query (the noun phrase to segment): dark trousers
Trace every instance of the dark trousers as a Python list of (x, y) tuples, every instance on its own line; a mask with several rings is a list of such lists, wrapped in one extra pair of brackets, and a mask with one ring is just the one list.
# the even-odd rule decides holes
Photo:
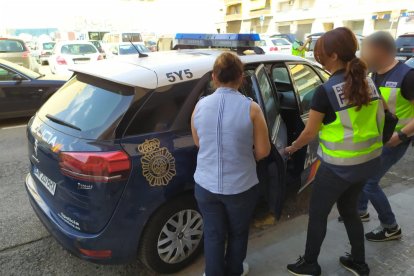
[[(250, 189), (242, 193), (234, 195), (222, 195), (212, 193), (198, 185), (195, 185), (195, 196), (204, 221), (204, 244), (205, 262), (206, 266), (205, 270), (206, 276), (211, 276), (234, 275), (240, 276), (243, 272), (243, 262), (246, 256), (248, 240), (249, 228), (252, 215), (255, 208), (259, 192), (259, 186), (255, 185)], [(227, 249), (225, 249), (226, 239), (227, 237)]]
[(322, 164), (318, 171), (313, 188), (310, 204), (307, 238), (305, 256), (305, 260), (312, 263), (316, 262), (320, 253), (320, 249), (326, 234), (327, 226), (327, 218), (334, 204), (337, 203), (337, 207), (340, 214), (343, 219), (344, 223), (352, 249), (351, 253), (356, 261), (361, 262), (365, 262), (364, 234), (363, 226), (357, 210), (357, 205), (359, 197), (365, 182), (355, 183), (351, 183), (343, 179), (338, 176), (323, 164)]

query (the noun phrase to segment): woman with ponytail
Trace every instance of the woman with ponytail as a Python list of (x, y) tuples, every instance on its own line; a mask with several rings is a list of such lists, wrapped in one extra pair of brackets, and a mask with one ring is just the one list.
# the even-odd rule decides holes
[(341, 27), (325, 33), (317, 42), (315, 48), (315, 59), (331, 73), (331, 78), (316, 90), (312, 101), (309, 119), (304, 130), (292, 145), (285, 150), (287, 154), (292, 155), (319, 135), (320, 147), (318, 153), (321, 163), (314, 182), (310, 205), (306, 247), (304, 256), (299, 258), (296, 263), (288, 265), (288, 271), (295, 275), (321, 275), (321, 270), (318, 261), (321, 246), (326, 235), (327, 219), (335, 203), (344, 223), (351, 246), (351, 252), (339, 259), (340, 264), (357, 275), (369, 275), (369, 268), (365, 261), (364, 235), (362, 222), (357, 210), (357, 203), (364, 184), (372, 175), (379, 163), (382, 149), (382, 129), (384, 117), (384, 111), (382, 102), (376, 88), (367, 76), (367, 65), (356, 56), (358, 44), (355, 35), (347, 28)]

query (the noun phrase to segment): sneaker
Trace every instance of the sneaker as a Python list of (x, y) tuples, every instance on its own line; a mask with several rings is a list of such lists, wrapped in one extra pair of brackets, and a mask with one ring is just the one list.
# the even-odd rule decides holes
[[(241, 276), (245, 276), (248, 275), (249, 271), (249, 266), (247, 262), (243, 262), (243, 274), (242, 272)], [(206, 276), (205, 272), (203, 275), (204, 276)]]
[(401, 228), (397, 225), (396, 227), (392, 228), (384, 228), (381, 226), (366, 234), (365, 235), (365, 236), (368, 241), (377, 242), (381, 242), (399, 239), (402, 237), (402, 232)]
[[(370, 215), (367, 211), (367, 213), (363, 214), (360, 215), (361, 221), (364, 222), (369, 222), (370, 220)], [(338, 217), (338, 222), (343, 223), (343, 219), (340, 215), (340, 217)]]
[(312, 276), (317, 276), (321, 275), (321, 268), (317, 262), (313, 263), (307, 263), (304, 258), (301, 255), (295, 264), (288, 264), (287, 269), (291, 274), (299, 276), (303, 275)]
[(370, 270), (367, 264), (365, 263), (359, 263), (355, 262), (352, 256), (353, 255), (351, 255), (347, 253), (346, 256), (340, 257), (339, 261), (343, 267), (357, 276), (368, 276), (370, 272)]

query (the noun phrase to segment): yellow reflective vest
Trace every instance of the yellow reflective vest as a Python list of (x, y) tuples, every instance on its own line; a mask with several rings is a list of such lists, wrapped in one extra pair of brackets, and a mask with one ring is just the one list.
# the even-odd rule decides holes
[(374, 159), (380, 156), (382, 152), (382, 136), (384, 124), (384, 109), (378, 92), (372, 80), (368, 79), (370, 85), (371, 95), (371, 101), (367, 106), (363, 106), (358, 111), (358, 108), (348, 103), (344, 96), (344, 84), (345, 86), (344, 71), (331, 77), (329, 81), (324, 84), (325, 89), (336, 116), (335, 121), (322, 126), (319, 135), (320, 144), (319, 155), (324, 162), (335, 165), (344, 166), (356, 165), (364, 163)]
[[(406, 75), (413, 69), (407, 65), (400, 62), (396, 66), (384, 79), (383, 83), (379, 87), (380, 92), (385, 101), (386, 101), (391, 112), (395, 114), (399, 119), (398, 123), (396, 127), (396, 131), (398, 131), (405, 127), (410, 121), (414, 119), (414, 107), (413, 103), (403, 97), (401, 90), (402, 83)], [(375, 81), (375, 74), (373, 78)]]

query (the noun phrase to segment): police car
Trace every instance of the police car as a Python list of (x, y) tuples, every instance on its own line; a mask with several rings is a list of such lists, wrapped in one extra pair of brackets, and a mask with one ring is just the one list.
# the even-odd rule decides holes
[(316, 143), (303, 149), (290, 159), (284, 157), (283, 149), (300, 134), (308, 117), (311, 99), (315, 89), (329, 77), (326, 72), (303, 59), (288, 55), (250, 54), (263, 52), (253, 45), (261, 39), (256, 35), (212, 35), (178, 34), (177, 39), (179, 47), (192, 49), (154, 53), (121, 59), (106, 60), (84, 65), (74, 69), (74, 76), (56, 93), (50, 98), (30, 121), (27, 129), (30, 169), (25, 184), (31, 204), (42, 223), (61, 245), (75, 255), (97, 263), (124, 263), (138, 258), (149, 268), (160, 273), (171, 273), (180, 270), (192, 261), (202, 249), (203, 225), (193, 194), (197, 149), (193, 142), (190, 127), (191, 114), (199, 98), (214, 93), (211, 78), (211, 71), (216, 58), (225, 48), (238, 52), (245, 65), (244, 83), (241, 92), (259, 103), (263, 110), (269, 127), (273, 150), (259, 173), (264, 192), (262, 198), (276, 216), (280, 216), (285, 190), (293, 187), (296, 191), (310, 183), (316, 170)]

